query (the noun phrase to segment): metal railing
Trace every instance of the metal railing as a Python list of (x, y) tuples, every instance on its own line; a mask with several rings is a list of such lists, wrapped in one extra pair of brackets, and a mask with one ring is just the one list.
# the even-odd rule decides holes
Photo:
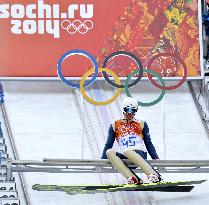
[[(12, 151), (15, 158), (16, 159), (18, 159), (18, 155), (14, 140), (10, 125), (6, 110), (4, 103), (2, 103), (1, 105), (0, 103), (0, 108), (3, 115), (3, 120), (4, 120), (7, 132), (10, 144), (11, 144)], [(30, 205), (30, 201), (29, 198), (28, 193), (25, 187), (24, 177), (23, 177), (22, 173), (19, 172), (18, 174), (20, 179), (20, 184), (23, 191), (23, 196), (24, 194), (25, 201), (27, 205)], [(8, 170), (10, 170), (12, 165), (11, 165), (10, 161), (12, 160), (8, 159), (7, 162), (7, 180), (11, 180), (13, 178), (12, 173)]]
[[(13, 172), (35, 172), (58, 173), (115, 173), (117, 172), (108, 160), (83, 160), (77, 159), (79, 160), (73, 159), (44, 159), (43, 161), (29, 160), (11, 160), (11, 159), (6, 162), (8, 178), (11, 178)], [(209, 173), (209, 160), (151, 160), (147, 160), (153, 167), (163, 173)], [(136, 172), (142, 172), (140, 168), (136, 168), (136, 166), (128, 160), (124, 160), (126, 164)]]

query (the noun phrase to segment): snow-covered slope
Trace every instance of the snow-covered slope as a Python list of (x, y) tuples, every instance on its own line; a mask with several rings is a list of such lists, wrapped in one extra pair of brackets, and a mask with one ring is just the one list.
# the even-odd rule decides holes
[[(82, 134), (83, 130), (81, 111), (74, 89), (70, 89), (58, 81), (21, 81), (8, 81), (4, 82), (5, 98), (5, 104), (18, 153), (20, 159), (26, 159), (41, 160), (44, 158), (81, 158), (82, 150)], [(209, 143), (207, 135), (196, 108), (187, 84), (174, 91), (167, 91), (164, 100), (155, 106), (140, 108), (136, 117), (147, 121), (150, 128), (152, 139), (161, 159), (197, 159), (209, 159)], [(97, 204), (98, 202), (102, 205), (123, 204), (127, 205), (146, 204), (160, 204), (158, 205), (171, 204), (179, 205), (188, 204), (205, 204), (209, 199), (207, 192), (209, 188), (209, 184), (198, 185), (191, 193), (159, 193), (119, 194), (113, 193), (109, 195), (103, 194), (87, 195), (69, 196), (63, 193), (53, 192), (41, 192), (33, 191), (31, 187), (34, 184), (90, 184), (101, 183), (101, 176), (98, 174), (60, 174), (24, 173), (26, 183), (26, 187), (28, 191), (31, 205), (84, 204)], [(119, 111), (117, 107), (125, 96), (124, 92), (120, 98), (111, 106), (106, 106), (106, 109), (111, 113), (112, 119), (104, 120), (101, 109), (105, 107), (95, 109), (93, 105), (88, 105), (91, 115), (86, 117), (94, 122), (94, 128), (92, 127), (92, 133), (97, 129), (97, 135), (102, 138), (97, 140), (99, 141), (98, 150), (102, 150), (106, 137), (98, 128), (102, 126), (107, 132), (105, 124), (119, 117)], [(160, 91), (152, 86), (145, 80), (130, 90), (133, 96), (140, 100), (145, 101), (153, 100), (159, 96)], [(179, 175), (163, 174), (164, 180), (196, 179), (209, 178), (208, 174)], [(93, 154), (88, 143), (95, 143), (86, 139), (85, 140), (84, 154), (86, 159), (95, 158), (100, 158), (100, 153)], [(107, 84), (100, 82), (98, 86), (106, 89), (105, 93), (108, 97), (113, 92)], [(124, 179), (120, 176), (121, 183), (124, 183)], [(163, 138), (165, 138), (166, 146), (165, 150)], [(99, 117), (100, 121), (96, 120)]]

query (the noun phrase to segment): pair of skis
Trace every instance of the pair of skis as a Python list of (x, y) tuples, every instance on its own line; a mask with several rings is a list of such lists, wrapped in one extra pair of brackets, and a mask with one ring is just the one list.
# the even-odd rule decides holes
[(207, 180), (195, 180), (193, 181), (186, 181), (168, 182), (148, 183), (143, 184), (139, 185), (128, 184), (128, 185), (124, 184), (94, 185), (65, 185), (46, 185), (36, 184), (32, 186), (33, 190), (42, 191), (61, 191), (71, 195), (80, 194), (86, 194), (105, 193), (109, 192), (126, 191), (151, 191), (172, 192), (189, 192), (193, 189), (195, 184), (200, 184), (206, 181)]

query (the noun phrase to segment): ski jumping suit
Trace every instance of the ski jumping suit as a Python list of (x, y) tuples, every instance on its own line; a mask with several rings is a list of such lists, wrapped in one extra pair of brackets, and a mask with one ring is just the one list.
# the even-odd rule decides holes
[[(151, 140), (147, 123), (133, 118), (131, 121), (125, 119), (121, 119), (114, 122), (109, 128), (107, 141), (103, 150), (102, 159), (109, 159), (113, 166), (122, 174), (127, 178), (132, 176), (137, 177), (126, 165), (121, 159), (128, 159), (143, 170), (146, 175), (158, 173), (146, 162), (147, 156), (147, 150), (150, 155), (152, 159), (159, 159), (154, 146)], [(115, 139), (120, 147), (121, 153), (115, 151), (112, 147)]]

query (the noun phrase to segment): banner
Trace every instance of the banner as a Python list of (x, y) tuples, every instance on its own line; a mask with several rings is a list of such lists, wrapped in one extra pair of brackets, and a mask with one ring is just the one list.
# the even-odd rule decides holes
[[(15, 0), (3, 0), (0, 4), (0, 77), (57, 77), (57, 63), (61, 56), (66, 52), (73, 49), (85, 50), (94, 56), (101, 67), (106, 57), (112, 53), (118, 51), (126, 51), (132, 53), (138, 57), (144, 67), (147, 67), (151, 59), (160, 53), (168, 53), (167, 57), (156, 58), (150, 66), (150, 69), (160, 72), (162, 76), (174, 78), (184, 76), (183, 61), (188, 69), (188, 77), (197, 78), (201, 76), (200, 55), (200, 48), (198, 10), (198, 4), (197, 0), (122, 0), (108, 0), (104, 1), (98, 0), (73, 0), (69, 1), (65, 0), (60, 1), (56, 0), (29, 0), (25, 1)], [(64, 75), (70, 77), (81, 77), (86, 71), (92, 67), (92, 63), (84, 57), (79, 55), (75, 55), (67, 58), (63, 63), (62, 67)], [(118, 76), (127, 76), (133, 70), (137, 69), (136, 64), (129, 59), (116, 58), (107, 64), (108, 68), (116, 72)]]

